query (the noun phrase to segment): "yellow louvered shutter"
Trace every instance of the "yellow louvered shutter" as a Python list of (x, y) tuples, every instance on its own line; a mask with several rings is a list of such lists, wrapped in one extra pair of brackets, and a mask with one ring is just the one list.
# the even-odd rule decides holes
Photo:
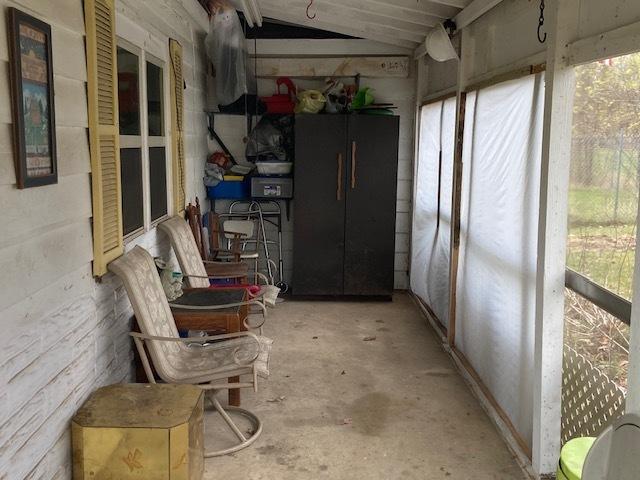
[(85, 0), (86, 49), (87, 59), (88, 84), (87, 89), (93, 208), (94, 275), (101, 276), (107, 272), (107, 264), (123, 253), (123, 234), (121, 204), (121, 189), (119, 147), (117, 59), (116, 55), (115, 16), (114, 0)]
[(171, 63), (170, 87), (171, 93), (172, 127), (173, 191), (173, 203), (175, 213), (181, 213), (184, 211), (186, 202), (185, 185), (185, 163), (184, 140), (184, 83), (182, 65), (182, 46), (176, 40), (170, 39), (169, 44)]

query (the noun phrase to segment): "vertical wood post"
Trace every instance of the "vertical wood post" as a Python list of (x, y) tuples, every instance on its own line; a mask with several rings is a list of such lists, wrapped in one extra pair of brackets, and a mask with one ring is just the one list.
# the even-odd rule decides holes
[[(628, 389), (625, 408), (625, 412), (640, 415), (640, 254), (640, 235), (636, 235), (636, 250), (633, 284), (633, 291), (631, 317), (631, 333), (629, 353)], [(640, 211), (639, 211), (636, 222), (640, 222)]]
[(455, 347), (456, 327), (456, 314), (457, 280), (460, 240), (460, 225), (463, 160), (463, 147), (466, 99), (466, 80), (465, 73), (467, 65), (464, 48), (468, 34), (464, 28), (460, 33), (460, 38), (458, 70), (458, 84), (457, 105), (455, 143), (452, 192), (451, 215), (450, 254), (449, 297), (449, 316), (447, 330), (448, 343), (450, 347)]
[(577, 37), (579, 0), (555, 0), (548, 5), (546, 27), (548, 33), (547, 46), (547, 62), (541, 171), (538, 234), (538, 256), (536, 280), (536, 298), (534, 372), (534, 410), (532, 448), (532, 465), (537, 476), (555, 473), (560, 452), (560, 431), (564, 309), (564, 276), (566, 255), (572, 114), (575, 77), (573, 68), (567, 65), (568, 44)]
[(449, 317), (447, 333), (448, 335), (448, 342), (451, 347), (455, 346), (456, 324), (457, 276), (460, 245), (461, 204), (463, 161), (462, 162), (465, 115), (466, 107), (466, 92), (461, 91), (458, 96), (456, 127), (456, 142), (454, 155), (452, 197), (452, 214), (450, 244), (451, 249), (450, 254)]

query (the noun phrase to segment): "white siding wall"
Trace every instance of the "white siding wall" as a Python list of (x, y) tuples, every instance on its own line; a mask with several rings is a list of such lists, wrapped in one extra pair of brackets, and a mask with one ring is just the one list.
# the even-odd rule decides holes
[[(394, 103), (398, 108), (394, 113), (400, 116), (400, 136), (399, 151), (395, 262), (394, 283), (396, 289), (408, 289), (408, 263), (411, 199), (414, 145), (415, 89), (416, 79), (412, 61), (411, 70), (409, 78), (361, 78), (361, 85), (373, 87), (377, 102)], [(257, 46), (258, 55), (264, 54), (272, 56), (276, 54), (299, 57), (311, 53), (316, 56), (323, 55), (405, 55), (409, 53), (400, 48), (387, 46), (364, 40), (260, 40)], [(246, 122), (243, 117), (223, 115), (217, 115), (216, 120), (216, 131), (234, 155), (243, 159), (245, 146), (243, 139), (246, 134)], [(292, 204), (291, 222), (285, 222), (283, 235), (284, 279), (290, 283), (292, 270), (293, 219), (295, 207), (295, 200)], [(305, 79), (293, 78), (295, 84), (301, 89), (324, 89), (324, 79)], [(259, 79), (259, 95), (267, 96), (276, 92), (275, 79)], [(210, 152), (220, 149), (215, 141), (209, 141)], [(227, 204), (219, 201), (216, 208), (220, 213)], [(253, 51), (253, 41), (249, 41), (249, 49)], [(344, 82), (352, 82), (353, 78), (346, 78)]]
[[(82, 0), (18, 0), (0, 1), (0, 185), (0, 327), (0, 479), (43, 478), (71, 478), (69, 420), (88, 395), (99, 386), (131, 379), (132, 349), (128, 334), (132, 312), (126, 295), (116, 277), (107, 274), (99, 284), (92, 278), (92, 248), (90, 178), (90, 160), (87, 140), (86, 75)], [(59, 178), (59, 184), (23, 190), (16, 189), (13, 162), (5, 7), (14, 6), (52, 25)], [(194, 178), (199, 178), (206, 150), (203, 109), (204, 69), (201, 52), (192, 44), (196, 34), (176, 0), (161, 0), (164, 8), (151, 10), (135, 0), (117, 3), (117, 8), (155, 36), (154, 41), (166, 42), (169, 35), (178, 38), (184, 46), (186, 89), (188, 193), (190, 199), (201, 188)], [(135, 240), (155, 254), (167, 254), (168, 248), (164, 239), (158, 239), (154, 230)]]

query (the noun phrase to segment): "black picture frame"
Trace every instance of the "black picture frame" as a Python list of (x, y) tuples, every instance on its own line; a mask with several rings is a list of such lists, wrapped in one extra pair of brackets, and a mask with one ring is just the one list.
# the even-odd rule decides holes
[(51, 26), (13, 7), (8, 7), (7, 12), (7, 23), (10, 64), (10, 78), (13, 120), (14, 154), (17, 187), (21, 189), (58, 183), (56, 144), (54, 91)]

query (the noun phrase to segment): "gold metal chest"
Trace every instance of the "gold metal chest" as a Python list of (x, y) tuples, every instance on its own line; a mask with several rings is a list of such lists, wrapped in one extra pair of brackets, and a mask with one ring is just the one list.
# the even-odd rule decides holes
[(191, 385), (145, 384), (120, 384), (101, 388), (94, 393), (72, 419), (73, 471), (75, 480), (201, 480), (204, 468), (203, 421), (203, 391)]

